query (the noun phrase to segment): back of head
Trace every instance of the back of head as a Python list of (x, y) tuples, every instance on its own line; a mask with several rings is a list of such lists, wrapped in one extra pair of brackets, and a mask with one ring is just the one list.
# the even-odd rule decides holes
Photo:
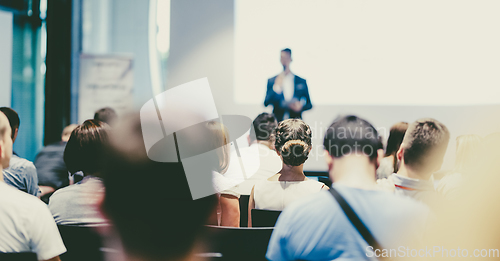
[(12, 133), (11, 136), (14, 140), (15, 130), (19, 128), (20, 124), (20, 119), (16, 111), (11, 108), (7, 107), (2, 107), (1, 106), (0, 111), (3, 112), (8, 119), (11, 129)]
[(299, 119), (287, 119), (287, 120), (280, 122), (276, 130), (275, 149), (282, 156), (284, 164), (292, 166), (298, 166), (304, 163), (307, 159), (312, 146), (311, 140), (312, 132), (309, 126)]
[(420, 119), (410, 124), (407, 130), (401, 147), (404, 151), (403, 158), (405, 165), (418, 172), (424, 172), (437, 171), (441, 165), (449, 142), (450, 134), (446, 126), (437, 120), (430, 118), (423, 118), (425, 119)]
[(273, 139), (275, 130), (278, 125), (278, 122), (273, 114), (265, 113), (261, 113), (254, 119), (253, 124), (253, 128), (251, 128), (250, 133), (251, 141), (255, 140), (260, 141), (270, 141)]
[[(190, 253), (207, 220), (215, 205), (216, 196), (210, 196), (193, 201), (182, 163), (168, 163), (152, 161), (148, 157), (143, 138), (141, 124), (138, 116), (120, 118), (111, 132), (110, 139), (110, 144), (106, 154), (106, 169), (103, 176), (103, 180), (105, 188), (104, 211), (115, 226), (120, 237), (125, 250), (128, 254), (137, 257), (159, 260), (179, 259)], [(199, 175), (211, 175), (211, 171), (208, 167), (205, 172)]]
[(64, 161), (69, 172), (73, 174), (78, 171), (82, 171), (86, 175), (90, 174), (95, 175), (101, 172), (104, 166), (103, 155), (103, 151), (108, 140), (108, 135), (109, 127), (106, 123), (96, 120), (86, 120), (84, 123), (76, 127), (72, 132), (64, 151)]
[(382, 148), (382, 144), (378, 136), (377, 130), (368, 121), (353, 115), (337, 118), (327, 130), (325, 136), (323, 145), (332, 157), (339, 158), (346, 155), (355, 154), (360, 154), (368, 156), (371, 161), (375, 161), (378, 155), (378, 150)]
[(474, 167), (478, 160), (478, 156), (479, 150), (481, 143), (482, 138), (478, 135), (470, 134), (472, 135), (461, 135), (456, 138), (456, 151), (455, 166), (454, 171), (459, 173), (466, 174), (471, 173), (475, 167)]
[(284, 48), (286, 49), (282, 49), (281, 52), (283, 52), (288, 53), (291, 58), (292, 52), (290, 48)]
[(406, 122), (398, 122), (391, 127), (388, 139), (387, 144), (385, 155), (386, 157), (392, 155), (394, 156), (399, 149), (400, 146), (403, 140), (405, 134), (408, 127), (408, 123)]
[(385, 157), (392, 156), (393, 156), (393, 172), (397, 172), (398, 168), (398, 164), (397, 157), (396, 155), (400, 147), (407, 129), (408, 127), (408, 123), (406, 122), (398, 122), (391, 127), (388, 139), (386, 148)]
[(117, 118), (117, 114), (115, 110), (109, 107), (104, 107), (95, 112), (94, 117), (95, 120), (98, 120), (106, 123), (110, 125), (114, 124), (113, 123)]
[(61, 136), (61, 140), (67, 142), (69, 139), (71, 135), (71, 134), (76, 127), (78, 127), (78, 125), (76, 124), (70, 124), (64, 128)]
[[(478, 175), (484, 175), (484, 173), (489, 173), (491, 178), (491, 176), (500, 177), (499, 172), (500, 174), (500, 160), (498, 160), (500, 157), (500, 152), (498, 148), (500, 147), (500, 133), (498, 132), (487, 135), (482, 141), (479, 147), (479, 158), (476, 165), (478, 169), (474, 176)], [(479, 178), (479, 180), (483, 181), (488, 179), (483, 178)], [(496, 187), (499, 184), (495, 184)]]

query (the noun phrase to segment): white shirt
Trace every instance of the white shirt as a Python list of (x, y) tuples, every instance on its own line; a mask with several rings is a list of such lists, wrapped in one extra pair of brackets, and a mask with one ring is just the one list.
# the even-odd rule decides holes
[(98, 178), (87, 176), (84, 179), (77, 183), (57, 190), (49, 199), (49, 209), (51, 212), (55, 221), (59, 225), (97, 226), (103, 226), (108, 224), (107, 220), (101, 215), (98, 209), (98, 203), (103, 196), (104, 191), (104, 187), (101, 180)]
[(256, 182), (267, 179), (280, 171), (282, 167), (281, 159), (274, 150), (269, 149), (267, 146), (259, 143), (254, 143), (250, 146), (245, 148), (240, 148), (239, 150), (241, 158), (239, 158), (235, 150), (230, 154), (230, 164), (225, 174), (226, 177), (235, 181), (239, 184), (234, 188), (230, 190), (234, 192), (230, 194), (234, 195), (250, 195), (252, 189)]
[(48, 260), (67, 251), (64, 245), (55, 222), (48, 208), (42, 201), (35, 197), (26, 193), (20, 191), (0, 181), (0, 252), (33, 252), (37, 254), (38, 260)]
[(254, 187), (254, 195), (255, 209), (275, 210), (280, 211), (282, 210), (291, 203), (308, 195), (316, 193), (321, 191), (325, 185), (323, 183), (310, 179), (303, 181), (273, 181), (263, 180), (256, 183)]
[(282, 85), (284, 98), (286, 102), (290, 102), (293, 99), (294, 95), (295, 88), (294, 81), (295, 77), (293, 73), (290, 72), (284, 77)]

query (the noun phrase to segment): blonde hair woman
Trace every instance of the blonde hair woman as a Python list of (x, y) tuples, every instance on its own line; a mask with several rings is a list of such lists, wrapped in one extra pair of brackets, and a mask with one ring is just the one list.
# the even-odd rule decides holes
[(207, 127), (210, 133), (209, 138), (216, 149), (217, 158), (212, 160), (215, 166), (212, 166), (213, 176), (213, 186), (218, 195), (219, 202), (218, 211), (217, 224), (221, 226), (226, 226), (239, 227), (240, 218), (239, 203), (239, 196), (228, 189), (237, 185), (234, 182), (224, 177), (229, 165), (230, 157), (230, 140), (228, 131), (226, 127), (220, 123), (215, 121), (211, 121), (207, 123)]
[(456, 138), (456, 156), (454, 169), (449, 174), (442, 178), (437, 187), (437, 191), (445, 196), (445, 197), (453, 199), (457, 196), (457, 190), (463, 182), (464, 177), (474, 174), (475, 168), (477, 165), (479, 149), (482, 138), (477, 135), (461, 135)]
[(292, 202), (305, 196), (329, 188), (324, 184), (317, 181), (308, 179), (303, 172), (303, 164), (307, 159), (312, 147), (311, 139), (312, 132), (309, 126), (299, 119), (290, 119), (280, 122), (276, 130), (275, 147), (277, 154), (281, 157), (282, 163), (282, 169), (276, 174), (267, 179), (256, 183), (251, 192), (249, 203), (249, 211), (248, 226), (251, 227), (251, 209), (282, 210)]

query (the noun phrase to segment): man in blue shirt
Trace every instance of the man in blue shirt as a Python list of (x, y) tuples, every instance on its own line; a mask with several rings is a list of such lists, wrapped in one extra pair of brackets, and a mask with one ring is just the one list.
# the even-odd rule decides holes
[[(332, 186), (342, 195), (384, 250), (385, 248), (394, 257), (403, 257), (407, 252), (407, 248), (414, 249), (421, 242), (429, 211), (428, 207), (423, 204), (406, 197), (400, 197), (388, 191), (380, 191), (376, 184), (376, 169), (383, 156), (383, 153), (376, 129), (368, 122), (355, 116), (346, 116), (335, 121), (326, 132), (324, 143), (330, 178), (334, 182)], [(331, 260), (335, 259), (350, 260), (374, 260), (378, 254), (363, 238), (349, 220), (329, 191), (322, 191), (299, 201), (284, 210), (278, 220), (274, 231), (270, 240), (266, 257), (271, 260)]]
[[(39, 196), (38, 178), (35, 166), (32, 162), (27, 160), (20, 157), (14, 153), (11, 157), (9, 167), (3, 170), (3, 175), (5, 183), (27, 193), (35, 196)], [(3, 112), (8, 119), (12, 132), (11, 138), (13, 143), (15, 142), (18, 133), (20, 122), (19, 116), (13, 109), (6, 107), (1, 107), (0, 111)]]

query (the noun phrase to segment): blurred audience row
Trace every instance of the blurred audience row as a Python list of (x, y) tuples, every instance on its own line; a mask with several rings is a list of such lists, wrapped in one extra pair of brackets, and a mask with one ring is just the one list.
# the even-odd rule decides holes
[[(427, 242), (428, 228), (439, 225), (463, 197), (464, 184), (477, 185), (467, 181), (480, 170), (486, 175), (499, 170), (491, 167), (494, 162), (487, 162), (480, 155), (499, 141), (497, 133), (484, 139), (476, 135), (464, 135), (457, 138), (455, 167), (437, 180), (450, 139), (450, 133), (446, 126), (435, 119), (423, 118), (411, 123), (400, 122), (391, 127), (385, 149), (377, 130), (370, 122), (353, 115), (336, 118), (326, 132), (323, 141), (331, 186), (304, 174), (304, 167), (312, 148), (312, 129), (301, 119), (288, 119), (278, 123), (273, 114), (263, 113), (255, 118), (250, 129), (247, 148), (232, 149), (227, 127), (218, 121), (206, 122), (204, 139), (212, 143), (218, 157), (199, 176), (212, 177), (212, 184), (202, 184), (213, 189), (214, 195), (193, 201), (182, 163), (157, 162), (150, 159), (144, 145), (140, 119), (135, 115), (118, 119), (111, 107), (97, 111), (94, 118), (79, 125), (70, 125), (63, 130), (61, 141), (47, 146), (39, 153), (34, 164), (11, 151), (21, 123), (15, 110), (3, 107), (0, 114), (0, 157), (4, 183), (0, 181), (0, 252), (35, 252), (40, 260), (57, 260), (66, 250), (56, 225), (112, 228), (123, 249), (123, 254), (129, 260), (190, 260), (200, 247), (200, 237), (204, 225), (241, 227), (253, 225), (252, 210), (278, 211), (279, 216), (269, 243), (266, 257), (270, 260), (324, 260), (343, 259), (366, 260), (366, 247), (392, 249), (402, 246), (421, 246)], [(248, 204), (241, 204), (244, 197)]]

